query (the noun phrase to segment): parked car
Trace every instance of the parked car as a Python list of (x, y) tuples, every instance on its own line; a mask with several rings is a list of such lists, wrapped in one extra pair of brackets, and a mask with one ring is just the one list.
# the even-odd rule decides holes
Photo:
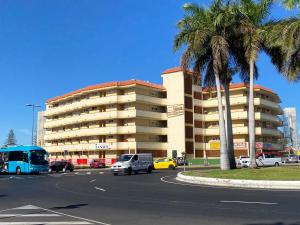
[(90, 163), (90, 168), (105, 168), (105, 163), (100, 159), (93, 159)]
[(177, 166), (177, 165), (176, 161), (170, 158), (163, 158), (156, 160), (154, 163), (154, 169), (172, 169), (174, 170)]
[(176, 162), (177, 166), (188, 165), (188, 161), (185, 157), (185, 159), (182, 157), (178, 157), (174, 159)]
[(283, 157), (282, 160), (282, 162), (287, 163), (298, 163), (299, 161), (298, 156), (297, 155), (293, 155), (291, 154), (286, 157)]
[(278, 166), (282, 165), (282, 161), (281, 157), (275, 156), (277, 155), (271, 154), (261, 153), (256, 156), (256, 162), (258, 166)]
[[(279, 157), (273, 154), (264, 153), (260, 153), (256, 155), (256, 162), (257, 166), (263, 167), (266, 166), (278, 166), (282, 165), (282, 161), (281, 157)], [(241, 161), (241, 165), (245, 167), (249, 167), (250, 165), (250, 158), (248, 157), (246, 158), (242, 158)]]
[(153, 159), (152, 154), (148, 153), (141, 153), (139, 154), (126, 154), (120, 155), (116, 163), (115, 163), (111, 166), (111, 170), (114, 175), (117, 175), (121, 173), (124, 174), (130, 175), (134, 172), (135, 173), (137, 173), (141, 171), (146, 171), (147, 173), (151, 173), (153, 169)]
[(66, 172), (68, 171), (73, 172), (74, 170), (74, 165), (70, 162), (63, 160), (65, 161), (55, 161), (50, 164), (49, 168), (49, 172), (60, 172), (58, 171)]
[(249, 160), (249, 156), (239, 156), (238, 161), (237, 160), (238, 165), (246, 166), (243, 164), (247, 164), (247, 163)]

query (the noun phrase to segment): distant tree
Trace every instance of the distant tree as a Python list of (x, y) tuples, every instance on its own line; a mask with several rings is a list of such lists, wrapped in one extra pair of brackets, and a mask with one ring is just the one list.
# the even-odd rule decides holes
[(15, 145), (17, 144), (17, 142), (13, 129), (11, 129), (8, 134), (8, 136), (5, 144), (6, 146)]

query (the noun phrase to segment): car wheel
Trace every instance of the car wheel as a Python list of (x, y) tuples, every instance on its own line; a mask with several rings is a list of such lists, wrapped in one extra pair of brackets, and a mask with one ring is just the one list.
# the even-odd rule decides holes
[(175, 166), (173, 165), (169, 165), (169, 169), (175, 170)]
[(16, 173), (17, 175), (21, 175), (21, 168), (19, 167), (16, 168)]
[(113, 173), (114, 176), (117, 176), (119, 174), (117, 173)]
[(279, 163), (277, 161), (275, 164), (275, 167), (278, 167), (279, 165)]
[(68, 170), (71, 172), (72, 172), (75, 170), (73, 169)]
[(150, 165), (147, 169), (147, 173), (150, 174), (152, 171), (152, 167)]
[(132, 167), (128, 168), (127, 175), (131, 175), (132, 173), (132, 168), (130, 168)]

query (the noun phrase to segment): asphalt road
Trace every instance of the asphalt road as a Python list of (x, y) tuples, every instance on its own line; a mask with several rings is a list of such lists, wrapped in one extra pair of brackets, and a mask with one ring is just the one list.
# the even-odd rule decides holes
[(0, 225), (12, 225), (21, 224), (25, 225), (44, 224), (97, 224), (130, 225), (136, 224), (149, 225), (158, 225), (207, 224), (211, 225), (218, 224), (234, 225), (238, 224), (249, 225), (300, 225), (300, 192), (294, 191), (273, 191), (218, 188), (184, 184), (173, 179), (178, 171), (156, 171), (151, 174), (141, 174), (129, 176), (114, 176), (107, 171), (95, 171), (89, 172), (83, 171), (64, 174), (39, 175), (35, 176), (31, 175), (0, 175)]

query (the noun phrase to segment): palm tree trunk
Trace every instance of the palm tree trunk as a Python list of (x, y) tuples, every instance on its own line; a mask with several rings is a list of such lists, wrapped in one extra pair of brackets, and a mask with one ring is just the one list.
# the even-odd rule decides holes
[(214, 69), (215, 77), (217, 92), (218, 103), (219, 119), (219, 124), (220, 144), (220, 166), (221, 170), (226, 170), (230, 169), (229, 160), (227, 149), (226, 136), (225, 129), (224, 116), (223, 111), (222, 100), (221, 91), (219, 74), (217, 71), (217, 69)]
[(230, 102), (230, 93), (229, 88), (230, 84), (229, 81), (225, 81), (223, 87), (224, 85), (225, 97), (225, 113), (226, 129), (227, 147), (228, 154), (230, 166), (231, 169), (235, 169), (236, 168), (236, 164), (234, 152), (233, 139), (232, 119), (231, 113)]
[(248, 116), (249, 122), (248, 121), (249, 130), (249, 140), (250, 160), (250, 167), (255, 168), (257, 167), (256, 162), (256, 156), (255, 129), (255, 121), (254, 102), (254, 61), (252, 60), (250, 60), (250, 81), (249, 100)]

